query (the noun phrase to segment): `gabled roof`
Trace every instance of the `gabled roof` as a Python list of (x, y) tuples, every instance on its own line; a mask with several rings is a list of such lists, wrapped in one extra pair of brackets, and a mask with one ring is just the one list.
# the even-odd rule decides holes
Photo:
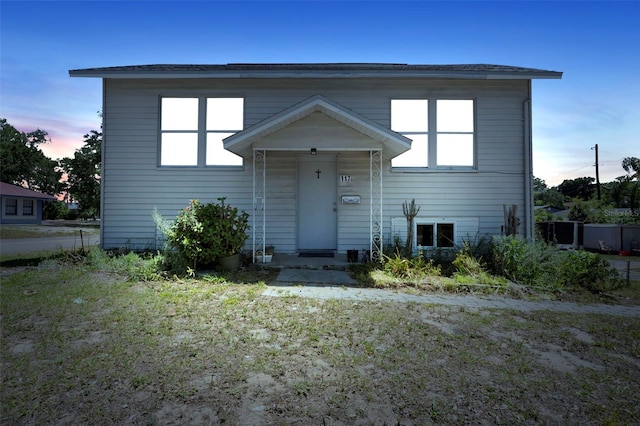
[(25, 198), (39, 199), (44, 200), (55, 200), (55, 197), (51, 195), (38, 192), (25, 188), (7, 183), (3, 182), (0, 182), (0, 196), (7, 196)]
[[(241, 156), (247, 156), (251, 151), (251, 145), (262, 138), (288, 126), (293, 123), (304, 118), (317, 111), (321, 112), (335, 120), (383, 144), (386, 157), (394, 157), (410, 149), (411, 145), (411, 140), (352, 111), (336, 103), (321, 95), (315, 95), (257, 124), (224, 139), (224, 148)], [(349, 147), (341, 147), (342, 150), (349, 150)]]
[(481, 64), (436, 65), (373, 63), (286, 63), (264, 64), (245, 64), (240, 63), (223, 65), (187, 64), (164, 64), (121, 66), (78, 69), (68, 71), (71, 77), (127, 78), (226, 78), (230, 79), (243, 78), (364, 78), (368, 77), (403, 78), (453, 78), (476, 79), (558, 79), (562, 77), (562, 72), (531, 68), (503, 65)]

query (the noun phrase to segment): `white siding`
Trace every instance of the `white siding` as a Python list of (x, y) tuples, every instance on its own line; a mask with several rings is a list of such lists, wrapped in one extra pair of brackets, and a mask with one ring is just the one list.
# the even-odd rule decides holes
[[(528, 82), (517, 80), (430, 80), (426, 79), (386, 80), (367, 79), (351, 80), (328, 79), (308, 80), (225, 80), (207, 79), (161, 80), (105, 80), (104, 130), (103, 209), (103, 247), (155, 248), (157, 232), (151, 216), (155, 207), (165, 218), (172, 218), (194, 197), (205, 203), (226, 195), (227, 202), (253, 214), (252, 159), (246, 159), (243, 170), (225, 170), (213, 168), (158, 168), (158, 108), (160, 96), (242, 96), (245, 100), (245, 129), (315, 94), (320, 94), (384, 126), (390, 126), (390, 98), (440, 97), (477, 99), (477, 171), (432, 171), (421, 173), (406, 173), (391, 171), (389, 158), (384, 159), (383, 190), (383, 237), (392, 238), (392, 217), (402, 217), (402, 202), (414, 198), (421, 207), (420, 216), (458, 218), (462, 220), (477, 220), (477, 232), (498, 234), (503, 221), (502, 204), (518, 204), (520, 213), (524, 211), (524, 199), (523, 102), (528, 98)], [(352, 186), (338, 186), (338, 245), (340, 251), (366, 248), (369, 243), (369, 163), (368, 152), (338, 152), (338, 175), (352, 175)], [(296, 152), (269, 152), (267, 156), (267, 243), (275, 245), (278, 252), (295, 252), (296, 245)], [(353, 149), (379, 145), (322, 114), (312, 115), (268, 137), (271, 147), (279, 137), (283, 149), (334, 148), (338, 142)], [(361, 204), (341, 205), (340, 195), (361, 195)]]

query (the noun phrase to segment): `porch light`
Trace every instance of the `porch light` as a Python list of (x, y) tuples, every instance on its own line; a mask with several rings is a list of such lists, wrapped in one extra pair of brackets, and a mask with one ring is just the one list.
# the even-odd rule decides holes
[(317, 149), (315, 148), (311, 148), (310, 154), (312, 155), (316, 155), (317, 153)]

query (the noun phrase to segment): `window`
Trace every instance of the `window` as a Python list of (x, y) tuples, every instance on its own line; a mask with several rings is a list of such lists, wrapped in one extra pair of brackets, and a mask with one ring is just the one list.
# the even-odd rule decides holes
[(242, 166), (243, 158), (224, 149), (223, 143), (223, 139), (243, 129), (243, 98), (209, 98), (207, 101), (206, 130), (207, 128), (206, 145), (206, 165), (233, 165)]
[(243, 112), (244, 106), (242, 98), (172, 98), (166, 97), (161, 99), (160, 152), (160, 166), (203, 166), (207, 165), (224, 166), (242, 166), (243, 162), (242, 158), (224, 149), (223, 139), (243, 129)]
[(439, 223), (435, 224), (416, 224), (416, 245), (420, 247), (453, 247), (455, 239), (454, 230), (454, 223)]
[(391, 102), (391, 129), (404, 135), (412, 140), (412, 145), (410, 150), (392, 159), (392, 167), (428, 167), (428, 102), (426, 99), (408, 100), (401, 100), (393, 99)]
[(32, 200), (23, 200), (22, 207), (22, 214), (25, 216), (32, 216), (34, 213), (34, 201)]
[(465, 166), (472, 167), (474, 164), (474, 125), (473, 100), (437, 100), (437, 166)]
[(12, 199), (10, 198), (5, 200), (5, 214), (8, 215), (17, 215), (17, 199)]
[(198, 166), (198, 98), (163, 98), (161, 105), (161, 165), (184, 166)]
[(417, 99), (407, 100), (391, 99), (391, 129), (413, 140), (411, 149), (392, 160), (392, 168), (471, 168), (475, 166), (475, 134), (474, 101), (469, 99), (461, 100), (437, 99), (439, 100)]

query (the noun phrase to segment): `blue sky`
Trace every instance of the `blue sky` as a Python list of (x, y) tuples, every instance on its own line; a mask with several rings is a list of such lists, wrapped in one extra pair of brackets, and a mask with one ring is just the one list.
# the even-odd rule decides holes
[(599, 144), (601, 182), (606, 182), (624, 174), (620, 164), (624, 156), (640, 156), (640, 2), (593, 1), (471, 2), (394, 1), (390, 2), (345, 1), (176, 2), (168, 1), (0, 1), (0, 116), (24, 132), (40, 128), (49, 132), (53, 142), (42, 148), (52, 159), (70, 155), (82, 145), (83, 135), (100, 126), (101, 80), (68, 77), (68, 69), (123, 65), (166, 63), (301, 62), (381, 62), (427, 64), (487, 63), (532, 67), (564, 72), (563, 80), (535, 80), (533, 86), (534, 174), (552, 185), (580, 176), (595, 176), (593, 145)]

